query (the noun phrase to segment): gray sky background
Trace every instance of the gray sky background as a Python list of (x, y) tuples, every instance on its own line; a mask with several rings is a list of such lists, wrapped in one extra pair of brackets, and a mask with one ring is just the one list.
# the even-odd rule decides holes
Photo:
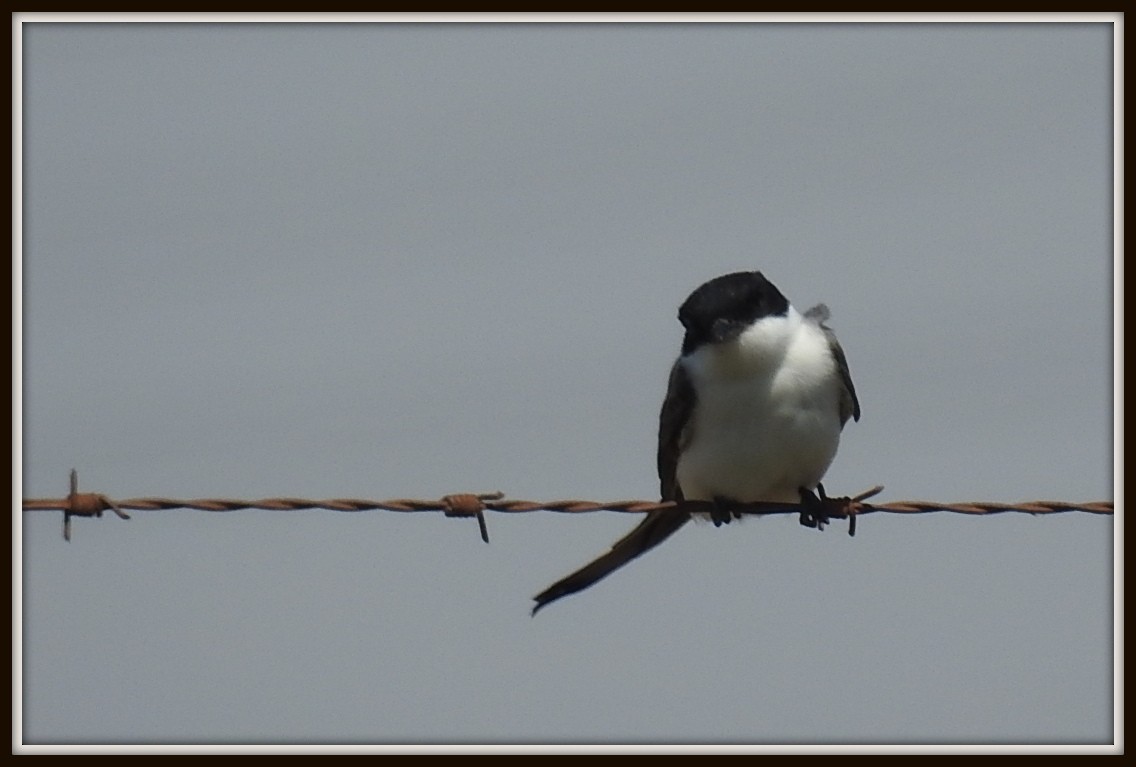
[[(62, 497), (73, 466), (84, 490), (127, 497), (437, 498), (447, 493), (501, 490), (515, 498), (654, 499), (657, 413), (681, 336), (676, 307), (701, 281), (735, 269), (761, 269), (800, 308), (828, 302), (863, 405), (824, 483), (834, 496), (885, 484), (880, 500), (1105, 500), (1113, 498), (1112, 26), (1108, 24), (30, 24), (23, 26), (23, 496)], [(1113, 742), (1113, 518), (1088, 515), (870, 515), (850, 539), (842, 522), (819, 534), (786, 517), (692, 527), (613, 577), (530, 618), (531, 596), (604, 550), (637, 521), (626, 515), (490, 514), (488, 546), (473, 523), (436, 514), (170, 511), (75, 521), (70, 545), (60, 538), (60, 513), (17, 513), (22, 545), (22, 733), (26, 744), (1105, 744)]]

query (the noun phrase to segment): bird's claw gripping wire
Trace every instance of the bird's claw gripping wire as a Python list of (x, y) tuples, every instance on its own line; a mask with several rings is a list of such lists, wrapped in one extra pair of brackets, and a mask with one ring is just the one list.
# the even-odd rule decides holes
[(717, 495), (713, 500), (710, 512), (710, 518), (716, 528), (724, 524), (729, 524), (732, 519), (741, 518), (741, 513), (735, 509), (736, 503), (729, 499)]
[(818, 484), (816, 493), (803, 487), (799, 488), (799, 492), (801, 500), (801, 510), (799, 520), (801, 525), (823, 531), (824, 527), (830, 520), (830, 514), (826, 507), (829, 501), (822, 484)]

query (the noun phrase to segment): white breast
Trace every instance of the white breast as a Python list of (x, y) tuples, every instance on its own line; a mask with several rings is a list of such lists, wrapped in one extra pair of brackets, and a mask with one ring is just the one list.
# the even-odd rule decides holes
[(677, 479), (686, 499), (707, 500), (721, 497), (741, 502), (751, 501), (800, 502), (799, 488), (815, 489), (836, 454), (842, 424), (839, 417), (840, 378), (823, 332), (790, 307), (788, 316), (764, 318), (730, 343), (704, 346), (683, 359), (697, 396), (687, 444), (678, 460)]

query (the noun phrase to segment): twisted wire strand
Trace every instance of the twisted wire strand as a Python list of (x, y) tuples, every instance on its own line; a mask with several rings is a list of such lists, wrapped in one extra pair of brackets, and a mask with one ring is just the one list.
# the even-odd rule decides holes
[[(402, 499), (376, 500), (350, 499), (329, 499), (317, 500), (283, 497), (250, 500), (228, 499), (177, 499), (161, 497), (144, 497), (114, 501), (114, 506), (123, 510), (144, 511), (181, 509), (220, 512), (255, 509), (273, 511), (320, 510), (351, 512), (378, 510), (400, 512), (432, 512), (452, 510), (452, 504), (444, 500)], [(998, 502), (945, 503), (930, 501), (904, 501), (874, 504), (860, 503), (852, 513), (861, 515), (878, 512), (916, 514), (939, 512), (979, 515), (1016, 512), (1034, 515), (1073, 512), (1109, 515), (1115, 513), (1112, 501), (1076, 502), (1038, 500), (1013, 504)], [(588, 513), (598, 511), (625, 513), (646, 513), (676, 506), (675, 502), (636, 500), (597, 501), (579, 500), (534, 501), (530, 500), (486, 501), (482, 503), (484, 510), (506, 513), (545, 511), (557, 513)], [(69, 498), (56, 499), (23, 499), (23, 511), (69, 511), (76, 516), (99, 516), (72, 509)], [(801, 506), (776, 503), (738, 504), (735, 510), (745, 514), (777, 514), (798, 513)], [(714, 505), (704, 502), (688, 501), (681, 504), (693, 512), (708, 512)], [(829, 498), (830, 503), (852, 499)]]
[[(149, 497), (115, 501), (102, 494), (78, 492), (77, 472), (71, 471), (69, 497), (60, 499), (23, 499), (23, 511), (63, 511), (63, 538), (70, 540), (71, 516), (101, 517), (104, 510), (110, 510), (123, 519), (131, 518), (124, 510), (143, 511), (183, 509), (222, 512), (252, 509), (274, 511), (325, 510), (348, 512), (379, 510), (399, 512), (443, 512), (448, 516), (477, 518), (483, 541), (489, 541), (484, 512), (521, 513), (540, 511), (563, 513), (588, 513), (598, 511), (645, 513), (680, 506), (691, 513), (721, 513), (717, 504), (700, 501), (664, 501), (626, 500), (608, 501), (568, 500), (538, 501), (505, 499), (502, 493), (463, 493), (447, 495), (438, 500), (406, 499), (375, 500), (355, 499), (330, 499), (318, 500), (284, 497), (249, 500), (227, 499), (180, 499)], [(1034, 515), (1070, 512), (1082, 512), (1105, 515), (1113, 515), (1113, 503), (1109, 501), (1079, 503), (1060, 501), (1033, 501), (1016, 504), (993, 502), (945, 503), (929, 501), (904, 501), (880, 504), (864, 503), (883, 490), (877, 486), (852, 497), (828, 497), (822, 492), (815, 505), (758, 502), (730, 505), (729, 511), (735, 515), (800, 514), (802, 524), (822, 529), (832, 519), (849, 519), (849, 535), (855, 535), (857, 516), (879, 512), (916, 514), (940, 512), (980, 515), (1014, 512)]]

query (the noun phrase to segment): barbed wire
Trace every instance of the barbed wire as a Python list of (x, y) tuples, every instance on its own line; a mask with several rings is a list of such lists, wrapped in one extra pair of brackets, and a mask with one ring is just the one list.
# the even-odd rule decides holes
[[(248, 500), (226, 499), (180, 499), (148, 497), (114, 501), (102, 494), (78, 492), (78, 473), (72, 469), (69, 496), (61, 499), (23, 499), (23, 511), (63, 511), (63, 537), (69, 541), (71, 517), (99, 517), (108, 509), (123, 519), (131, 518), (125, 510), (148, 511), (181, 509), (220, 512), (247, 510), (287, 511), (318, 510), (357, 512), (376, 510), (399, 512), (442, 512), (451, 517), (472, 517), (478, 520), (482, 541), (489, 542), (484, 512), (517, 513), (544, 511), (559, 513), (588, 513), (598, 511), (625, 513), (647, 513), (680, 506), (691, 513), (721, 513), (721, 508), (715, 503), (700, 501), (661, 501), (627, 500), (607, 501), (567, 500), (539, 501), (507, 499), (499, 492), (477, 494), (467, 493), (449, 494), (437, 500), (404, 499), (376, 500), (354, 499), (331, 499), (317, 500), (283, 497)], [(883, 486), (876, 486), (853, 497), (828, 497), (822, 493), (817, 505), (760, 502), (729, 505), (729, 512), (734, 515), (801, 514), (801, 524), (822, 529), (831, 519), (849, 519), (849, 535), (855, 535), (857, 517), (873, 513), (919, 514), (937, 512), (977, 515), (1008, 513), (1046, 514), (1080, 512), (1103, 515), (1113, 515), (1113, 502), (1032, 501), (1015, 504), (988, 502), (945, 503), (929, 501), (905, 501), (877, 504), (864, 503), (883, 490)]]

